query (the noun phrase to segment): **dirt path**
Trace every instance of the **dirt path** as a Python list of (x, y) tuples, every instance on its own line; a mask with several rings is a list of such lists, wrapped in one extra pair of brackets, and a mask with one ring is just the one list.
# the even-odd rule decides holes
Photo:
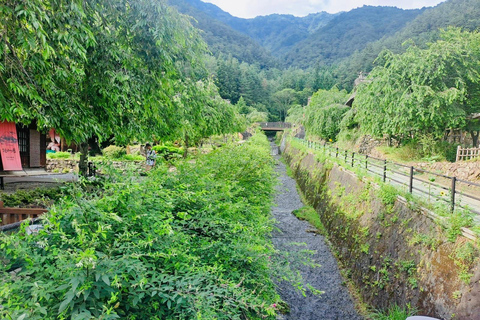
[(280, 182), (276, 199), (276, 205), (273, 209), (273, 214), (277, 222), (278, 231), (274, 232), (272, 238), (274, 244), (277, 249), (288, 251), (295, 250), (295, 246), (288, 245), (293, 242), (300, 243), (306, 243), (306, 247), (300, 248), (317, 251), (312, 257), (316, 263), (322, 266), (318, 268), (303, 266), (300, 269), (305, 284), (309, 284), (325, 293), (317, 297), (308, 291), (305, 298), (292, 288), (291, 284), (283, 283), (279, 284), (279, 292), (283, 300), (288, 303), (291, 310), (289, 314), (280, 316), (279, 319), (290, 320), (351, 320), (364, 319), (355, 311), (353, 300), (344, 284), (338, 268), (337, 262), (325, 241), (323, 236), (308, 232), (314, 228), (307, 222), (298, 220), (292, 213), (293, 210), (298, 209), (304, 206), (297, 192), (295, 181), (286, 174), (285, 164), (279, 161), (277, 168)]

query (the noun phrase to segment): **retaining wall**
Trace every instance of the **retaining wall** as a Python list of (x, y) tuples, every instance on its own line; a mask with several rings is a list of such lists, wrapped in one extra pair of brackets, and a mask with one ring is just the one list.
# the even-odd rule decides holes
[(462, 236), (458, 236), (455, 242), (449, 241), (443, 228), (421, 208), (399, 197), (393, 199), (394, 204), (387, 204), (377, 185), (370, 181), (360, 179), (353, 173), (337, 165), (321, 159), (310, 153), (303, 152), (282, 141), (282, 151), (287, 162), (290, 166), (300, 188), (308, 202), (315, 208), (326, 228), (334, 250), (361, 294), (365, 302), (379, 309), (385, 309), (394, 304), (404, 306), (408, 303), (417, 308), (420, 314), (445, 319), (464, 319), (473, 320), (480, 319), (480, 270), (478, 260), (478, 250), (473, 242)]

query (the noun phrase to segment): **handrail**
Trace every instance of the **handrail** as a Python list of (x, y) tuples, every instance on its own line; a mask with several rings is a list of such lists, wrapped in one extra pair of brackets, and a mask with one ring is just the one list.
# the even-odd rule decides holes
[(260, 122), (259, 124), (262, 129), (265, 128), (291, 128), (292, 126), (292, 124), (291, 123), (283, 122)]
[[(471, 187), (480, 187), (480, 184), (459, 179), (454, 176), (453, 177), (398, 163), (384, 159), (377, 158), (367, 155), (361, 155), (361, 159), (358, 158), (360, 154), (335, 147), (326, 143), (320, 144), (316, 142), (304, 139), (294, 138), (309, 148), (318, 149), (322, 146), (324, 150), (329, 150), (329, 155), (343, 161), (348, 167), (360, 167), (383, 178), (384, 183), (388, 180), (396, 182), (404, 186), (408, 187), (410, 194), (415, 190), (427, 194), (436, 199), (440, 199), (449, 202), (452, 213), (456, 206), (464, 208), (465, 206), (457, 202), (457, 195), (473, 200), (479, 201), (478, 196), (467, 193), (459, 188), (460, 184), (465, 184)], [(451, 180), (450, 186), (448, 187), (430, 180), (425, 180), (414, 176), (415, 172), (422, 173)], [(447, 190), (450, 194), (450, 200), (446, 200), (445, 197), (439, 197), (430, 193), (430, 186), (443, 190)], [(420, 182), (429, 186), (428, 192), (415, 186), (415, 181)], [(397, 171), (390, 167), (393, 166), (409, 169), (409, 173)], [(409, 178), (409, 182), (401, 181), (397, 180), (399, 175)], [(480, 214), (476, 209), (470, 211)], [(371, 170), (370, 167), (377, 168), (378, 170)], [(387, 174), (387, 172), (393, 173), (389, 176)], [(331, 154), (333, 151), (333, 156)]]

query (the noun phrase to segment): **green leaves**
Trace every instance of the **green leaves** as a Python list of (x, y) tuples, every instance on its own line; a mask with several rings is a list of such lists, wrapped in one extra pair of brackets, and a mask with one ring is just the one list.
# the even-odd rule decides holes
[[(275, 253), (267, 236), (274, 226), (269, 214), (275, 178), (269, 145), (264, 136), (257, 135), (242, 145), (224, 147), (191, 163), (179, 163), (176, 172), (168, 173), (166, 167), (160, 167), (143, 179), (124, 173), (111, 172), (100, 190), (91, 189), (85, 196), (75, 186), (44, 218), (44, 230), (37, 235), (16, 234), (9, 236), (1, 234), (0, 262), (7, 258), (0, 271), (0, 318), (16, 318), (25, 313), (27, 319), (100, 319), (130, 318), (145, 319), (195, 319), (209, 315), (209, 319), (264, 319), (274, 319), (273, 312), (267, 308), (278, 299), (270, 276), (275, 275), (269, 257)], [(19, 266), (22, 270), (13, 277), (9, 272)]]
[(359, 87), (355, 103), (357, 111), (357, 119), (365, 132), (377, 136), (390, 135), (402, 140), (424, 134), (433, 134), (438, 138), (442, 137), (446, 129), (461, 129), (466, 127), (468, 115), (480, 109), (475, 97), (478, 95), (478, 83), (480, 68), (479, 34), (461, 31), (460, 29), (451, 28), (441, 32), (441, 40), (429, 45), (428, 49), (421, 49), (415, 46), (410, 46), (404, 54), (396, 55), (388, 51), (383, 53), (379, 60), (384, 61), (383, 65), (376, 67), (371, 73), (368, 81)]

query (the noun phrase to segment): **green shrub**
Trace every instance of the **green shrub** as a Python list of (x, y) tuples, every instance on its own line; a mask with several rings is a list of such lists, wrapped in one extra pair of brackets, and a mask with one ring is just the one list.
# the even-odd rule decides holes
[(379, 196), (382, 203), (387, 206), (392, 206), (396, 203), (397, 197), (399, 193), (397, 189), (393, 186), (388, 184), (383, 184), (379, 190)]
[(126, 149), (123, 147), (112, 145), (110, 145), (102, 150), (103, 155), (106, 157), (110, 159), (119, 159), (126, 155)]
[(0, 193), (0, 198), (4, 203), (5, 207), (25, 207), (29, 206), (40, 207), (45, 207), (50, 204), (64, 196), (63, 187), (59, 187), (47, 188), (42, 187), (31, 190), (19, 190), (12, 194)]
[[(39, 234), (27, 235), (22, 231), (10, 236), (0, 235), (0, 264), (0, 318), (23, 319), (242, 319), (275, 319), (275, 305), (279, 299), (272, 279), (286, 276), (273, 267), (275, 252), (269, 236), (274, 224), (270, 214), (275, 182), (274, 163), (270, 155), (270, 147), (265, 137), (258, 136), (239, 146), (228, 146), (201, 157), (194, 163), (180, 162), (175, 173), (167, 173), (167, 166), (159, 166), (143, 179), (125, 174), (110, 173), (101, 193), (85, 192), (76, 187), (44, 216), (44, 229)], [(14, 277), (9, 272), (17, 268), (22, 268)]]
[(158, 146), (153, 146), (152, 149), (156, 151), (159, 156), (164, 158), (165, 160), (169, 160), (173, 158), (178, 158), (178, 156), (183, 155), (184, 151), (184, 149), (179, 147), (176, 147), (172, 145), (156, 145)]
[(145, 157), (140, 155), (131, 154), (127, 154), (123, 156), (122, 159), (128, 161), (141, 161), (145, 160)]
[(67, 159), (72, 157), (72, 154), (68, 152), (58, 152), (54, 153), (48, 153), (47, 156), (48, 159)]

